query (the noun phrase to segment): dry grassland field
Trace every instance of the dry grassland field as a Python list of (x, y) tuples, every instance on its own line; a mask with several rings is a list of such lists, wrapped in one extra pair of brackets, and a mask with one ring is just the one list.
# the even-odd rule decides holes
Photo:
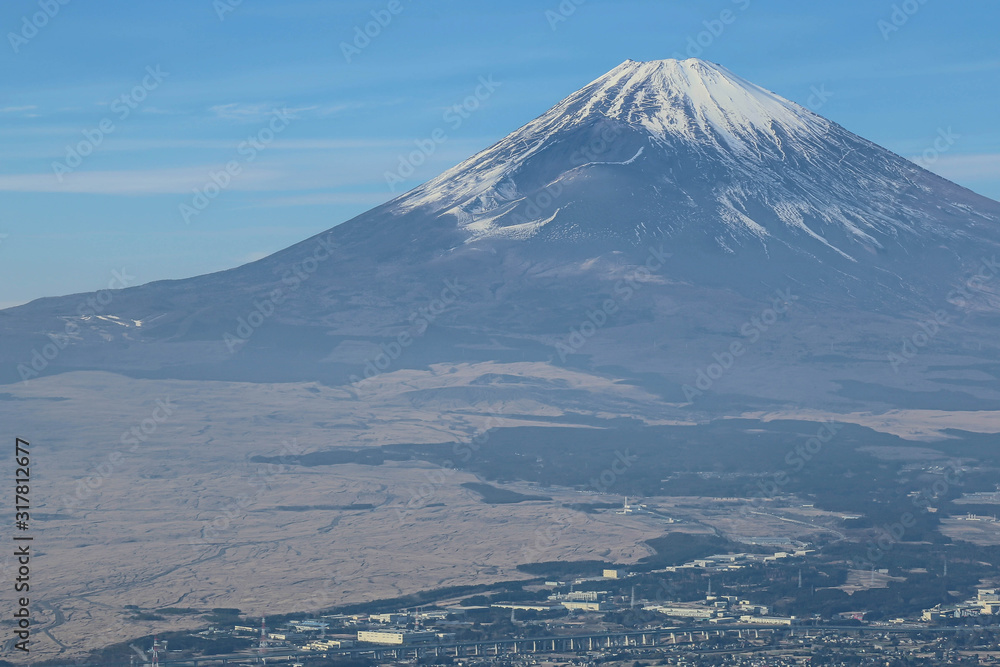
[[(620, 496), (522, 483), (500, 485), (512, 491), (551, 498), (492, 506), (461, 484), (478, 481), (475, 476), (417, 461), (388, 461), (382, 466), (351, 464), (315, 467), (251, 462), (251, 456), (283, 457), (340, 447), (466, 441), (495, 426), (545, 425), (562, 411), (535, 399), (513, 404), (415, 403), (408, 398), (423, 388), (462, 384), (486, 372), (531, 373), (538, 367), (479, 365), (385, 374), (357, 390), (310, 384), (278, 385), (138, 380), (107, 373), (73, 373), (11, 386), (0, 403), (0, 414), (47, 436), (32, 443), (38, 515), (38, 655), (72, 654), (152, 632), (198, 625), (197, 619), (167, 616), (165, 621), (128, 621), (127, 604), (143, 609), (236, 607), (251, 615), (309, 611), (447, 586), (524, 578), (514, 567), (525, 562), (598, 559), (630, 564), (652, 553), (643, 541), (673, 531), (716, 534), (751, 542), (760, 537), (805, 542), (838, 535), (839, 515), (796, 504), (772, 502), (748, 511), (731, 499), (684, 497), (642, 499), (656, 515), (588, 514), (565, 505), (620, 502)], [(548, 367), (571, 391), (599, 393), (608, 413), (618, 408), (616, 395), (652, 406), (656, 401), (633, 387)], [(984, 523), (948, 522), (948, 528), (982, 544), (998, 538)], [(881, 451), (883, 456), (930, 456), (919, 448), (914, 452)], [(94, 639), (93, 627), (103, 628), (99, 641)]]

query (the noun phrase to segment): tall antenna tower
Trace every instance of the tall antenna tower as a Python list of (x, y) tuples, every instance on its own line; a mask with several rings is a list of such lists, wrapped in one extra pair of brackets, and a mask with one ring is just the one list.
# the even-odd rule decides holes
[(798, 587), (800, 590), (803, 586), (803, 578), (802, 571), (803, 570), (799, 569), (798, 574)]
[(630, 608), (634, 609), (636, 605), (635, 590), (635, 586), (632, 586), (631, 591), (631, 601)]
[(152, 661), (151, 663), (152, 667), (159, 667), (160, 664), (159, 659), (159, 652), (161, 649), (165, 651), (167, 642), (159, 642), (156, 636), (154, 634), (154, 639), (151, 651), (152, 655)]
[(261, 625), (261, 631), (259, 643), (259, 650), (262, 664), (266, 664), (265, 652), (268, 644), (266, 626), (266, 617), (262, 616)]

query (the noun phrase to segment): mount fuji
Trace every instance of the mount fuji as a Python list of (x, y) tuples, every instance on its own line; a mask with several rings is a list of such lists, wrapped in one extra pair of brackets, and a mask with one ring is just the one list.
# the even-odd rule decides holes
[(489, 391), (509, 397), (546, 387), (545, 368), (563, 367), (639, 387), (661, 398), (663, 410), (722, 412), (790, 406), (830, 409), (889, 408), (982, 409), (1000, 404), (1000, 370), (995, 335), (1000, 309), (1000, 206), (712, 63), (694, 59), (624, 63), (566, 98), (536, 119), (426, 184), (319, 235), (256, 262), (218, 273), (92, 295), (47, 298), (0, 312), (2, 379), (6, 383), (69, 371), (100, 370), (141, 378), (255, 382), (316, 382), (339, 387), (398, 371), (483, 363), (532, 368), (532, 379), (514, 371), (488, 373), (447, 391), (453, 400), (474, 401)]

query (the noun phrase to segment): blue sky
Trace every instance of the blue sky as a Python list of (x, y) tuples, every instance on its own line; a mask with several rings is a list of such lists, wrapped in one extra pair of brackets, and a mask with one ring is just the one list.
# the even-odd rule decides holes
[[(172, 0), (168, 3), (122, 3), (107, 0), (7, 0), (0, 9), (0, 308), (40, 297), (102, 289), (124, 268), (136, 284), (236, 267), (350, 218), (424, 181), (497, 140), (626, 59), (648, 60), (696, 54), (803, 105), (898, 153), (914, 159), (933, 147), (941, 132), (953, 137), (926, 166), (984, 195), (1000, 200), (1000, 4), (994, 0), (844, 0), (818, 4), (790, 0), (508, 0), (503, 3), (413, 0)], [(446, 137), (393, 192), (385, 174), (437, 130)], [(460, 113), (450, 110), (480, 88), (481, 98)], [(375, 37), (354, 40), (366, 25)], [(216, 195), (198, 202), (194, 189)]]

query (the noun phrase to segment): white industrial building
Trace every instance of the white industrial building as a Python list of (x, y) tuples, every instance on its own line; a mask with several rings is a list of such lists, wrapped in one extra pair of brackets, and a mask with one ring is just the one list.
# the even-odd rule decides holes
[(962, 618), (983, 615), (995, 615), (1000, 614), (1000, 594), (997, 589), (980, 589), (976, 598), (960, 604), (943, 606), (938, 605), (931, 609), (924, 610), (922, 618), (925, 621), (935, 621), (947, 618)]
[(357, 642), (387, 645), (407, 645), (420, 642), (430, 641), (437, 638), (437, 633), (432, 631), (411, 631), (399, 629), (400, 630), (358, 631)]
[(741, 622), (755, 625), (774, 626), (782, 626), (786, 627), (794, 625), (795, 621), (795, 617), (779, 617), (746, 615), (740, 618)]
[(699, 619), (709, 619), (720, 614), (717, 609), (700, 604), (689, 604), (677, 603), (672, 604), (648, 606), (645, 609), (658, 612), (671, 617)]
[(381, 614), (373, 614), (369, 615), (369, 621), (374, 622), (388, 624), (396, 624), (405, 623), (409, 618), (409, 614), (403, 613), (383, 613)]
[(312, 620), (293, 621), (288, 622), (289, 627), (293, 628), (297, 632), (303, 633), (318, 632), (324, 632), (330, 628), (328, 623)]
[(350, 640), (334, 639), (322, 639), (310, 642), (304, 646), (304, 650), (313, 651), (321, 651), (332, 650), (350, 647), (354, 645), (354, 642)]
[(607, 591), (575, 591), (560, 595), (549, 596), (549, 599), (567, 600), (574, 601), (582, 601), (595, 602), (607, 594)]
[(490, 605), (492, 608), (511, 609), (518, 611), (528, 611), (545, 612), (552, 611), (556, 606), (544, 604), (514, 603), (494, 603)]

